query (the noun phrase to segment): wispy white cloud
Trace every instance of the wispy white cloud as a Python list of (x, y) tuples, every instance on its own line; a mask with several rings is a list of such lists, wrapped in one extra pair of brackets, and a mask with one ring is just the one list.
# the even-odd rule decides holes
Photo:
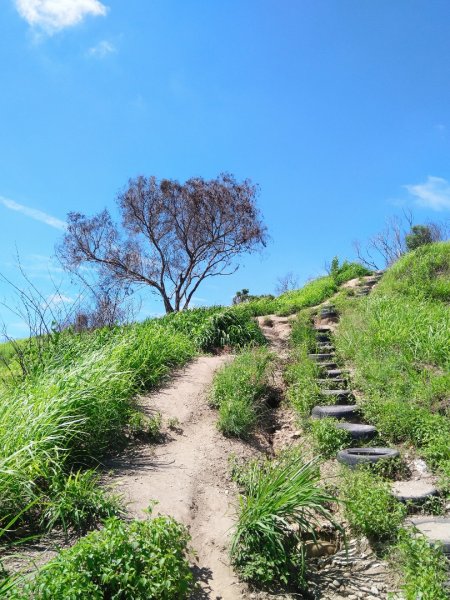
[(106, 40), (102, 40), (96, 45), (88, 49), (87, 56), (98, 59), (102, 59), (108, 56), (108, 55), (116, 53), (117, 51), (116, 47), (110, 42)]
[(59, 293), (56, 293), (52, 294), (46, 298), (46, 305), (50, 307), (54, 307), (63, 304), (70, 304), (74, 302), (74, 299), (68, 296)]
[(9, 209), (23, 214), (33, 219), (44, 223), (59, 230), (64, 230), (68, 227), (65, 222), (42, 211), (23, 205), (4, 197), (0, 196), (0, 204)]
[(106, 16), (108, 9), (100, 0), (15, 0), (16, 7), (19, 13), (32, 27), (36, 27), (49, 33), (53, 33), (68, 27), (74, 26), (80, 23), (88, 16)]
[(417, 205), (437, 211), (446, 210), (450, 210), (450, 184), (445, 178), (430, 176), (428, 176), (426, 182), (418, 184), (412, 184), (404, 186), (414, 198)]

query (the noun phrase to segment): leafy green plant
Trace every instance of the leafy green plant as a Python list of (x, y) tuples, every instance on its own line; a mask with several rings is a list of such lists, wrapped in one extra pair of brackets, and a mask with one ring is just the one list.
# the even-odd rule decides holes
[(331, 262), (330, 273), (336, 284), (340, 285), (345, 282), (359, 277), (370, 275), (371, 271), (361, 264), (360, 263), (344, 261), (340, 266), (338, 256), (335, 256)]
[(241, 347), (251, 344), (263, 344), (267, 343), (259, 327), (246, 311), (237, 308), (225, 310), (211, 316), (201, 328), (196, 341), (200, 349), (204, 351), (212, 351), (226, 346)]
[(69, 598), (75, 600), (114, 598), (120, 598), (124, 600), (177, 600), (189, 597), (193, 579), (188, 560), (188, 548), (189, 536), (185, 527), (169, 517), (160, 516), (142, 521), (135, 520), (128, 524), (117, 518), (109, 519), (101, 531), (94, 532), (81, 539), (71, 548), (62, 551), (56, 558), (40, 569), (35, 579), (21, 589), (17, 589), (9, 596), (15, 600), (43, 600), (61, 598)]
[(219, 409), (218, 428), (226, 435), (236, 437), (247, 438), (257, 425), (259, 421), (264, 408), (263, 403), (263, 398), (268, 389), (268, 384), (273, 356), (264, 348), (243, 351), (233, 362), (223, 367), (215, 376), (210, 397), (211, 405)]
[(415, 600), (419, 598), (437, 600), (448, 600), (448, 591), (446, 587), (449, 566), (448, 561), (438, 546), (432, 546), (426, 538), (410, 530), (401, 529), (399, 533), (399, 540), (392, 553), (392, 558), (400, 569), (404, 580), (402, 587), (406, 600)]
[(340, 496), (345, 508), (345, 514), (351, 526), (355, 532), (363, 534), (374, 541), (386, 541), (395, 539), (399, 528), (406, 514), (406, 508), (392, 496), (389, 484), (370, 470), (363, 468), (356, 470), (344, 468), (341, 474)]
[(325, 458), (331, 458), (340, 450), (351, 445), (351, 438), (348, 432), (337, 427), (336, 419), (327, 418), (310, 421), (310, 431), (315, 449)]
[(110, 517), (119, 515), (122, 511), (121, 503), (119, 496), (105, 493), (99, 486), (99, 475), (94, 471), (88, 470), (83, 472), (79, 471), (70, 473), (67, 477), (61, 473), (57, 473), (50, 483), (47, 501), (42, 512), (41, 521), (46, 528), (60, 527), (66, 532), (73, 530), (79, 534), (84, 533), (95, 526), (100, 522)]
[(299, 587), (304, 585), (304, 573), (305, 561), (302, 545), (304, 536), (313, 534), (319, 518), (334, 522), (328, 506), (333, 499), (319, 485), (320, 476), (317, 462), (304, 462), (298, 449), (286, 451), (274, 459), (261, 463), (252, 460), (245, 472), (239, 475), (244, 484), (239, 506), (238, 520), (233, 536), (231, 551), (232, 562), (241, 575), (243, 579), (265, 585), (283, 584), (292, 583)]

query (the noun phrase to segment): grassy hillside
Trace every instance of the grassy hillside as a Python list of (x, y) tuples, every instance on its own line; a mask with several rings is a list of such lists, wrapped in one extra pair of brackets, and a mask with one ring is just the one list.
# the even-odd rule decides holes
[(375, 424), (382, 435), (395, 442), (413, 443), (434, 468), (438, 468), (450, 475), (450, 447), (448, 443), (450, 432), (449, 410), (450, 382), (450, 242), (444, 242), (422, 247), (402, 258), (386, 273), (376, 290), (366, 299), (355, 302), (345, 302), (342, 307), (342, 315), (336, 338), (337, 349), (342, 358), (352, 362), (355, 368), (355, 382), (365, 397), (363, 408), (369, 421)]

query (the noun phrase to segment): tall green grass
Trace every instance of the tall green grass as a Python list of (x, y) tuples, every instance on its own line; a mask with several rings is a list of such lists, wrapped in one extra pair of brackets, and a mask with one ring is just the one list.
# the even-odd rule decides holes
[(44, 509), (55, 486), (51, 483), (82, 465), (90, 464), (115, 447), (124, 428), (135, 413), (134, 398), (138, 393), (156, 386), (176, 367), (184, 364), (203, 349), (201, 339), (206, 329), (213, 339), (209, 347), (228, 345), (235, 346), (253, 341), (260, 342), (265, 340), (250, 315), (242, 314), (230, 319), (219, 319), (225, 313), (214, 307), (210, 309), (189, 311), (161, 319), (155, 319), (139, 324), (76, 334), (68, 331), (51, 335), (38, 354), (27, 356), (29, 363), (28, 376), (15, 384), (0, 386), (0, 522), (34, 502), (34, 510)]
[(268, 586), (292, 584), (299, 588), (305, 585), (305, 559), (302, 547), (307, 536), (314, 537), (316, 528), (323, 520), (333, 522), (333, 518), (327, 506), (333, 499), (319, 485), (320, 475), (316, 462), (305, 462), (302, 458), (299, 449), (292, 449), (284, 452), (272, 460), (267, 459), (264, 463), (250, 462), (246, 473), (240, 475), (240, 481), (243, 487), (238, 514), (238, 521), (233, 536), (231, 551), (232, 562), (240, 573), (243, 579)]
[(243, 438), (248, 438), (258, 425), (264, 412), (264, 406), (263, 399), (268, 390), (273, 356), (264, 348), (246, 350), (237, 356), (233, 362), (223, 367), (215, 376), (210, 399), (211, 405), (218, 408), (219, 414), (217, 425), (220, 431), (228, 436)]

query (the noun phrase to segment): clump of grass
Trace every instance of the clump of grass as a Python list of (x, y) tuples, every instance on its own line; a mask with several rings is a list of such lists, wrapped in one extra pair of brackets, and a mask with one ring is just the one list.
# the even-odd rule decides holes
[(403, 580), (402, 591), (404, 592), (406, 600), (417, 600), (418, 598), (438, 600), (448, 600), (448, 590), (446, 586), (449, 565), (448, 560), (438, 546), (432, 546), (426, 538), (410, 530), (401, 529), (399, 533), (399, 539), (392, 552), (392, 558), (396, 566), (401, 569)]
[(258, 325), (249, 315), (246, 311), (239, 310), (236, 308), (222, 311), (209, 317), (199, 331), (196, 340), (197, 345), (201, 350), (210, 352), (216, 349), (228, 346), (233, 347), (243, 347), (251, 344), (262, 345), (267, 343)]
[(340, 496), (345, 508), (345, 514), (353, 530), (366, 536), (374, 542), (383, 542), (395, 540), (398, 530), (406, 515), (406, 507), (393, 497), (388, 482), (374, 473), (368, 468), (360, 468), (356, 470), (342, 469), (341, 477)]
[(258, 425), (264, 409), (263, 398), (268, 389), (269, 379), (273, 357), (266, 348), (247, 350), (238, 355), (233, 362), (223, 367), (215, 376), (210, 398), (211, 405), (219, 409), (218, 428), (226, 435), (234, 437), (247, 438)]
[(42, 524), (48, 529), (55, 527), (61, 527), (66, 533), (70, 530), (82, 535), (109, 517), (120, 515), (123, 511), (119, 496), (104, 492), (99, 486), (99, 475), (91, 469), (83, 472), (79, 471), (73, 472), (66, 476), (60, 473), (56, 474), (49, 486), (47, 501), (41, 517)]
[(325, 458), (330, 458), (335, 456), (338, 451), (351, 445), (351, 437), (348, 432), (337, 427), (336, 420), (331, 418), (325, 418), (321, 419), (312, 419), (309, 424), (311, 436), (315, 450), (321, 454)]
[(333, 522), (332, 515), (328, 507), (333, 498), (322, 489), (319, 484), (320, 476), (317, 462), (304, 462), (298, 450), (288, 450), (272, 460), (266, 460), (263, 464), (252, 460), (245, 474), (241, 472), (238, 476), (243, 484), (243, 493), (240, 498), (238, 520), (232, 541), (231, 552), (232, 563), (239, 572), (243, 579), (262, 585), (273, 586), (290, 583), (301, 589), (305, 583), (305, 558), (302, 549), (303, 540), (306, 535), (314, 535), (314, 529), (318, 522), (318, 517)]
[(70, 598), (74, 600), (116, 598), (127, 600), (144, 600), (181, 599), (190, 597), (193, 579), (188, 559), (188, 548), (189, 536), (186, 528), (169, 517), (162, 517), (126, 523), (117, 518), (109, 519), (101, 531), (94, 532), (79, 540), (72, 548), (62, 551), (56, 558), (40, 569), (34, 580), (10, 593), (9, 597), (14, 600), (38, 600)]

